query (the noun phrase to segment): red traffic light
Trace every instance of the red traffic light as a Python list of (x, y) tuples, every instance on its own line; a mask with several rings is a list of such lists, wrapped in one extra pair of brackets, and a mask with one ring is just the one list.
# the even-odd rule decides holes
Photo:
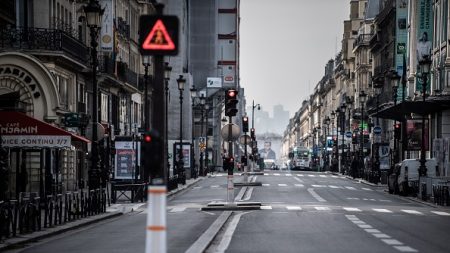
[(401, 127), (400, 123), (397, 123), (393, 126), (397, 129), (399, 129)]
[(149, 135), (144, 135), (143, 139), (144, 141), (144, 142), (148, 143), (152, 141), (152, 137)]
[(235, 97), (237, 92), (235, 91), (237, 90), (228, 90), (227, 93), (228, 98), (234, 98)]

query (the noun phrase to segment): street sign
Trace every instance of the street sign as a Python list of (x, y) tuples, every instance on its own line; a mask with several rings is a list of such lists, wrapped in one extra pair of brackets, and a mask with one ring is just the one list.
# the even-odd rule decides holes
[(251, 144), (251, 137), (248, 135), (241, 135), (239, 138), (239, 140), (240, 144), (245, 145), (245, 138), (246, 140), (247, 145), (249, 145)]
[(347, 131), (345, 134), (346, 137), (348, 138), (352, 138), (352, 132), (351, 131)]
[[(240, 132), (240, 128), (236, 124), (230, 123), (232, 124), (226, 124), (221, 130), (221, 135), (224, 140), (229, 141), (234, 141), (238, 139)], [(231, 136), (229, 135), (230, 129), (231, 127)]]
[(140, 46), (140, 51), (142, 55), (177, 55), (178, 53), (179, 22), (178, 17), (174, 16), (156, 15), (142, 15), (140, 18), (139, 34), (140, 34), (139, 42)]
[(373, 129), (373, 133), (376, 135), (380, 135), (382, 132), (382, 128), (379, 126), (375, 126)]

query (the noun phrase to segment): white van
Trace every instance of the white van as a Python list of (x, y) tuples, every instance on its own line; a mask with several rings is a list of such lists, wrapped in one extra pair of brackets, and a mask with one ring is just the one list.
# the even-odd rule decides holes
[[(401, 162), (401, 166), (397, 180), (399, 192), (401, 194), (407, 193), (407, 186), (408, 188), (407, 182), (415, 181), (419, 181), (419, 175), (420, 159), (406, 159)], [(436, 170), (437, 164), (435, 159), (426, 159), (427, 175), (428, 177), (432, 177), (436, 176)]]

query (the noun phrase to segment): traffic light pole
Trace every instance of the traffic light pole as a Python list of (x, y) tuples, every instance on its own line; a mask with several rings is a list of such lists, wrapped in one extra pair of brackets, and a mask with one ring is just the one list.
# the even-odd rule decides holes
[[(227, 185), (227, 203), (231, 203), (234, 202), (234, 184), (233, 179), (234, 159), (232, 163), (231, 161), (230, 164), (228, 168)], [(232, 130), (232, 116), (229, 116), (228, 138), (228, 161), (230, 161), (233, 156), (233, 151)]]

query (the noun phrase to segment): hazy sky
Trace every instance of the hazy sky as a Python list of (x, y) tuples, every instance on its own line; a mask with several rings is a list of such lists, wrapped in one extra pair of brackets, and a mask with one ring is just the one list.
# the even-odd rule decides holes
[(248, 105), (251, 105), (253, 99), (262, 105), (263, 109), (272, 113), (272, 105), (281, 104), (290, 112), (290, 118), (299, 108), (302, 101), (310, 95), (315, 86), (324, 74), (325, 65), (329, 59), (333, 58), (340, 49), (343, 31), (343, 21), (349, 19), (350, 5), (350, 0), (240, 0), (240, 14), (241, 18), (240, 29), (240, 68), (241, 86), (244, 87)]

